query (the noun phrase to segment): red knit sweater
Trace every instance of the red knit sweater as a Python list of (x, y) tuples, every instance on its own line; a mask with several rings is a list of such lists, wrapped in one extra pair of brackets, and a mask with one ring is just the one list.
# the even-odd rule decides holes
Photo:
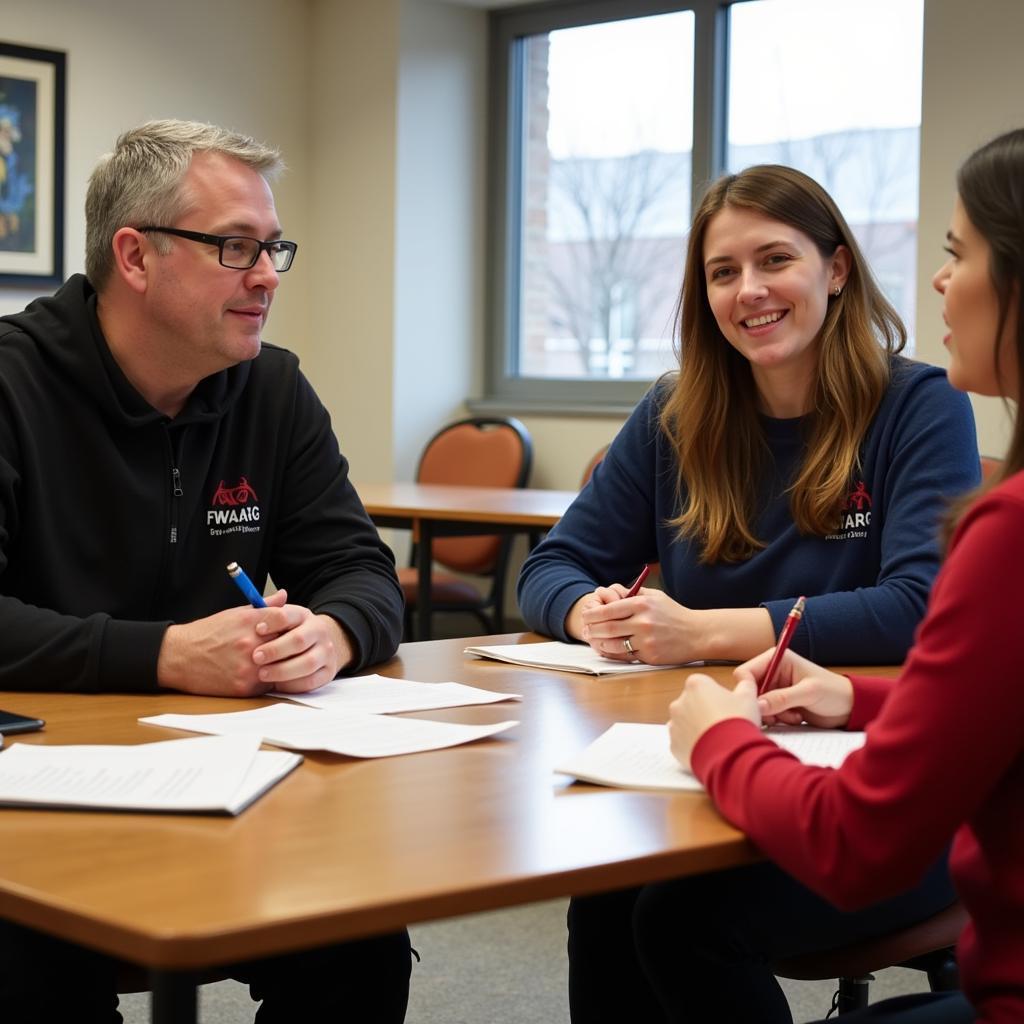
[(804, 767), (746, 720), (730, 719), (711, 728), (694, 747), (691, 764), (722, 813), (782, 867), (842, 908), (861, 906), (911, 887), (955, 832), (951, 861), (952, 876), (972, 919), (958, 945), (963, 988), (984, 1023), (1024, 1022), (1024, 471), (979, 500), (961, 522), (935, 586), (914, 647), (898, 680), (853, 676), (854, 704), (849, 729), (867, 729), (867, 743), (837, 770)]

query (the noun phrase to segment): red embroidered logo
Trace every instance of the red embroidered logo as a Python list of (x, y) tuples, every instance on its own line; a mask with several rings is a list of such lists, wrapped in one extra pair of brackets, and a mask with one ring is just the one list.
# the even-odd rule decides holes
[(211, 507), (206, 512), (206, 520), (210, 536), (241, 533), (260, 533), (261, 507), (256, 493), (246, 476), (241, 476), (236, 486), (226, 486), (225, 481), (221, 479), (211, 499)]
[(872, 507), (872, 500), (867, 490), (863, 481), (858, 481), (856, 489), (850, 493), (847, 499), (845, 509), (850, 510), (863, 511)]
[(235, 506), (247, 504), (251, 501), (258, 502), (258, 497), (244, 475), (235, 487), (226, 487), (222, 479), (211, 500), (211, 506)]
[(872, 521), (872, 499), (863, 481), (857, 481), (856, 486), (848, 495), (839, 513), (839, 523), (837, 531), (826, 535), (826, 540), (846, 540), (858, 538), (866, 538)]

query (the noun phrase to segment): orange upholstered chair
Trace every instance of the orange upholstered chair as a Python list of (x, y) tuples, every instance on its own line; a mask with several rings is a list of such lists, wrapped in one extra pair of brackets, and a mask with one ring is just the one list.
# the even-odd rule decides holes
[[(611, 445), (605, 445), (594, 454), (585, 468), (580, 485), (581, 490), (589, 481), (598, 465), (603, 461)], [(647, 587), (661, 588), (660, 573), (660, 563), (654, 562), (649, 565), (649, 576), (645, 583)]]
[(987, 481), (1003, 466), (1003, 460), (995, 457), (980, 455), (981, 469), (981, 473), (983, 482)]
[[(417, 483), (523, 488), (527, 485), (532, 463), (532, 441), (524, 425), (516, 419), (479, 417), (461, 420), (447, 426), (432, 437), (422, 453), (416, 475)], [(433, 564), (439, 569), (431, 572), (431, 612), (471, 612), (480, 620), (487, 632), (502, 632), (504, 628), (504, 593), (512, 537), (505, 535), (487, 534), (434, 538), (432, 545)], [(412, 639), (412, 613), (419, 596), (415, 546), (410, 566), (399, 570), (399, 577), (406, 600), (406, 639)], [(472, 583), (453, 573), (481, 576), (486, 584), (484, 592)]]
[(610, 445), (605, 445), (594, 454), (586, 466), (580, 484), (581, 490), (589, 481), (595, 469), (603, 460), (606, 455)]

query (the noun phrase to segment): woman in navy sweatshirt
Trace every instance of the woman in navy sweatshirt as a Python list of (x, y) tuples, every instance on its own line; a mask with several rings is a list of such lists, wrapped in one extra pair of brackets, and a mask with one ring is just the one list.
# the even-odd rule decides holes
[[(704, 197), (691, 231), (677, 325), (680, 371), (658, 382), (634, 411), (575, 503), (525, 563), (518, 584), (520, 606), (529, 628), (565, 640), (584, 640), (609, 658), (664, 664), (702, 659), (745, 660), (772, 644), (798, 595), (809, 597), (792, 649), (826, 663), (893, 663), (906, 656), (939, 563), (937, 528), (946, 500), (975, 486), (980, 472), (970, 403), (949, 386), (943, 370), (899, 357), (906, 333), (896, 313), (882, 296), (848, 226), (828, 194), (808, 176), (786, 167), (760, 166), (720, 179)], [(650, 562), (660, 562), (663, 590), (647, 588), (625, 601), (625, 586)]]

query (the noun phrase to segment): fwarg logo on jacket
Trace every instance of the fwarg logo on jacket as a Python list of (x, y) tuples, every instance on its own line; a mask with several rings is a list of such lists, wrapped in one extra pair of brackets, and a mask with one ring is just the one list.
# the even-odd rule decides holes
[(825, 536), (826, 540), (844, 540), (860, 538), (866, 538), (872, 521), (872, 499), (863, 481), (858, 481), (854, 490), (848, 495), (840, 514), (839, 530)]
[(258, 533), (260, 529), (261, 510), (256, 493), (245, 476), (241, 476), (235, 486), (228, 486), (224, 480), (220, 481), (210, 501), (210, 507), (207, 511), (206, 518), (210, 536), (217, 536), (241, 533)]

